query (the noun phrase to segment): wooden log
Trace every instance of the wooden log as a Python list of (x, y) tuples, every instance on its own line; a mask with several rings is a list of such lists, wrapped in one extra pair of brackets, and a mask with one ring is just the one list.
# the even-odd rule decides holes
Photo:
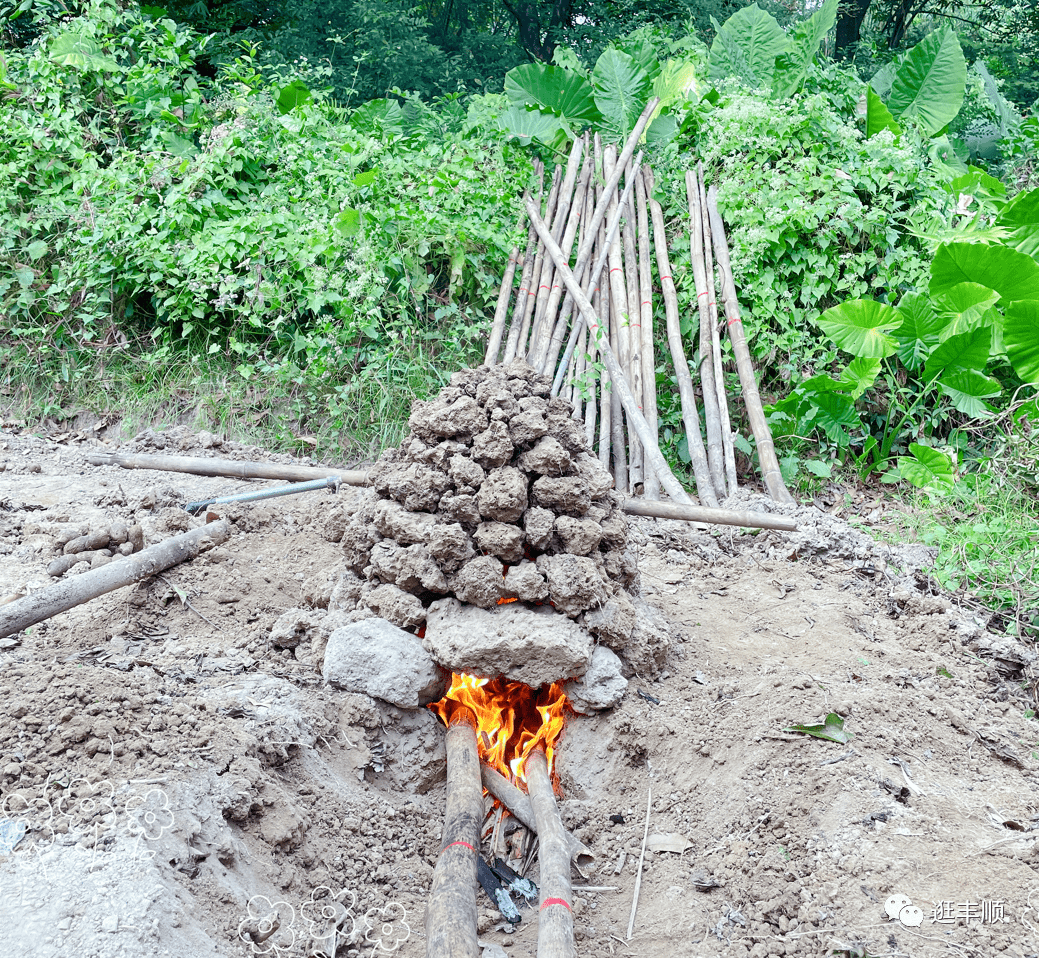
[(622, 403), (645, 450), (646, 457), (656, 472), (669, 496), (678, 502), (691, 505), (691, 500), (671, 471), (658, 446), (652, 439), (645, 419), (637, 408), (609, 342), (602, 333), (598, 319), (588, 299), (565, 262), (558, 245), (554, 243), (542, 218), (528, 199), (527, 208), (535, 227), (545, 244), (548, 255), (553, 259), (569, 291), (582, 313), (592, 335), (596, 340), (603, 360), (610, 373), (613, 388), (619, 390)]
[(186, 473), (195, 475), (247, 479), (252, 478), (297, 481), (306, 481), (322, 478), (337, 477), (343, 484), (360, 486), (368, 484), (367, 471), (337, 469), (332, 467), (300, 466), (249, 461), (237, 461), (196, 457), (110, 454), (90, 454), (85, 458), (93, 465), (115, 465), (125, 469), (142, 469)]
[[(533, 808), (529, 797), (502, 774), (484, 764), (481, 768), (483, 786), (502, 803), (505, 808), (520, 822), (536, 835), (538, 830)], [(590, 864), (594, 859), (594, 854), (570, 832), (565, 830), (571, 859), (580, 866)]]
[[(606, 471), (611, 473), (612, 409), (611, 381), (609, 368), (603, 368), (600, 373), (599, 384), (600, 401), (599, 406), (599, 431), (598, 456), (600, 463)], [(599, 293), (599, 313), (602, 317), (605, 327), (609, 329), (610, 315), (610, 299), (605, 279)], [(599, 355), (602, 359), (602, 352), (599, 348)], [(594, 333), (590, 339), (595, 340)]]
[(773, 499), (779, 502), (790, 504), (794, 501), (782, 477), (771, 432), (764, 414), (754, 370), (740, 316), (724, 227), (717, 205), (717, 189), (713, 184), (707, 194), (708, 211), (713, 243), (722, 287), (722, 295), (730, 340), (736, 360), (748, 417), (755, 440), (764, 483)]
[[(527, 294), (527, 302), (525, 306), (518, 339), (516, 357), (525, 358), (528, 352), (528, 340), (538, 291), (547, 262), (543, 241), (537, 245), (530, 287)], [(557, 166), (554, 171), (552, 186), (545, 208), (544, 219), (548, 221), (552, 220), (559, 197), (562, 175), (562, 168)]]
[(128, 557), (115, 560), (103, 566), (57, 583), (0, 608), (0, 638), (15, 634), (31, 626), (121, 587), (133, 584), (195, 557), (203, 550), (226, 540), (230, 533), (230, 525), (225, 519), (183, 533)]
[[(511, 251), (499, 295), (489, 337), (485, 358), (485, 365), (492, 365), (496, 363), (504, 332), (505, 323), (512, 294), (512, 289), (519, 256), (519, 246), (514, 246)], [(519, 231), (522, 227), (523, 221), (527, 213), (522, 209), (515, 229)], [(523, 198), (524, 203), (528, 195), (525, 191)]]
[(689, 206), (689, 226), (691, 261), (696, 291), (699, 322), (700, 379), (703, 402), (706, 443), (710, 476), (716, 496), (720, 501), (727, 496), (722, 442), (720, 413), (714, 374), (710, 329), (711, 325), (704, 257), (702, 220), (699, 203), (699, 193), (694, 170), (686, 170), (686, 187)]
[(677, 382), (688, 449), (701, 502), (711, 507), (718, 506), (711, 479), (702, 436), (691, 376), (682, 340), (676, 288), (673, 280), (662, 210), (659, 203), (653, 197), (653, 173), (647, 168), (645, 174), (646, 186), (653, 228), (654, 242), (660, 282), (665, 305), (667, 336)]
[[(628, 299), (626, 318), (628, 330), (628, 357), (627, 364), (630, 386), (638, 407), (644, 416), (646, 415), (642, 370), (642, 349), (640, 297), (636, 224), (633, 190), (620, 203), (624, 219), (622, 230), (622, 254), (625, 271), (625, 283)], [(644, 465), (641, 444), (629, 424), (627, 432), (628, 448), (628, 486), (631, 494), (640, 494), (644, 486)], [(626, 182), (634, 182), (636, 175), (641, 178), (640, 171), (633, 171), (630, 162), (625, 169)]]
[(708, 300), (713, 361), (721, 421), (721, 429), (727, 491), (731, 496), (738, 488), (738, 481), (735, 464), (733, 437), (726, 393), (724, 371), (721, 357), (712, 237), (707, 210), (706, 194), (702, 163), (698, 162), (697, 173), (704, 237), (704, 249), (707, 278)]
[(622, 501), (621, 507), (626, 514), (658, 518), (755, 528), (794, 531), (797, 527), (795, 520), (788, 517), (759, 512), (731, 510), (640, 499), (627, 498)]
[[(531, 225), (528, 229), (528, 239), (523, 261), (521, 277), (503, 357), (503, 363), (509, 363), (515, 358), (523, 316), (528, 302), (534, 264), (535, 253), (537, 246), (537, 235)], [(537, 202), (540, 205), (543, 188), (544, 167), (538, 162), (536, 166), (538, 177), (538, 185), (536, 195)]]
[(525, 761), (525, 771), (530, 797), (538, 827), (540, 879), (539, 884), (540, 897), (537, 958), (575, 958), (570, 855), (544, 752), (537, 748)]
[(479, 958), (482, 951), (478, 942), (477, 877), (477, 862), (480, 852), (480, 828), (484, 815), (483, 793), (475, 730), (475, 716), (465, 707), (455, 710), (446, 735), (447, 763), (447, 795), (442, 847), (434, 871), (426, 916), (427, 958)]
[[(640, 170), (634, 174), (635, 181), (638, 236), (641, 350), (643, 389), (643, 409), (652, 435), (659, 444), (659, 433), (653, 334), (652, 278), (648, 221), (648, 211), (644, 172)], [(651, 468), (644, 468), (644, 495), (651, 500), (658, 500), (660, 495), (660, 482)]]

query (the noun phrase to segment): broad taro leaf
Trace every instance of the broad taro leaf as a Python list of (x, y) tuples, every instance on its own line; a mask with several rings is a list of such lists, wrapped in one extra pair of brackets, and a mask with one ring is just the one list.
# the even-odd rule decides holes
[(291, 112), (299, 106), (312, 100), (312, 95), (310, 89), (298, 79), (292, 81), (280, 89), (275, 99), (276, 106), (280, 114), (284, 116)]
[(839, 0), (825, 0), (822, 6), (809, 17), (794, 24), (789, 32), (790, 48), (780, 55), (776, 62), (772, 91), (774, 97), (785, 97), (794, 93), (799, 88), (822, 41), (835, 24)]
[(999, 294), (990, 288), (976, 283), (967, 282), (958, 284), (935, 298), (935, 304), (945, 323), (941, 336), (943, 341), (957, 334), (992, 324), (993, 320), (990, 311), (999, 298)]
[(805, 418), (822, 429), (830, 440), (843, 447), (847, 446), (851, 440), (850, 430), (861, 429), (861, 421), (855, 409), (854, 401), (850, 395), (836, 391), (814, 392), (805, 397), (818, 410), (814, 416)]
[(647, 145), (653, 148), (657, 148), (665, 145), (673, 139), (677, 131), (677, 120), (672, 114), (657, 116), (647, 127), (644, 135)]
[(988, 328), (979, 328), (955, 335), (944, 341), (930, 354), (924, 369), (924, 380), (930, 382), (945, 370), (957, 368), (978, 371), (983, 371), (990, 357), (992, 338)]
[(768, 87), (773, 79), (776, 58), (789, 50), (790, 42), (776, 20), (755, 3), (737, 11), (720, 27), (715, 20), (716, 36), (710, 50), (709, 68), (711, 80), (718, 81), (730, 76), (740, 77), (751, 86)]
[(929, 289), (933, 298), (948, 292), (953, 287), (964, 282), (972, 282), (991, 288), (1001, 295), (1001, 306), (1017, 300), (1039, 299), (1039, 262), (1025, 254), (1003, 245), (988, 245), (963, 242), (954, 242), (940, 245), (932, 262)]
[(979, 59), (974, 62), (973, 68), (982, 79), (986, 95), (992, 104), (998, 117), (1001, 136), (1006, 137), (1012, 132), (1020, 128), (1022, 118), (1001, 94), (997, 83), (983, 60)]
[(873, 88), (879, 97), (883, 98), (889, 95), (898, 70), (898, 62), (894, 61), (890, 61), (882, 66), (873, 76), (869, 82), (869, 86)]
[(984, 400), (1000, 395), (1002, 390), (998, 381), (976, 370), (954, 367), (944, 370), (937, 384), (942, 393), (948, 397), (959, 412), (974, 418), (979, 418), (991, 410)]
[(1006, 188), (1002, 182), (976, 167), (970, 166), (966, 174), (961, 175), (947, 184), (945, 188), (956, 197), (965, 194), (997, 202), (1005, 200)]
[(888, 333), (902, 325), (902, 317), (894, 307), (869, 300), (860, 299), (847, 302), (827, 310), (815, 321), (838, 347), (860, 358), (883, 358), (894, 353), (898, 344)]
[(886, 129), (891, 131), (897, 136), (902, 132), (900, 127), (877, 93), (873, 90), (872, 86), (867, 86), (866, 135), (867, 139)]
[(119, 65), (113, 58), (103, 54), (101, 45), (91, 37), (70, 31), (61, 34), (53, 39), (50, 46), (49, 55), (50, 60), (59, 65), (91, 70), (108, 71), (118, 70)]
[(951, 28), (946, 26), (931, 33), (909, 51), (899, 67), (887, 101), (888, 108), (896, 119), (915, 117), (928, 135), (935, 135), (954, 119), (962, 106), (966, 84), (966, 64), (957, 36)]
[(951, 458), (945, 453), (913, 442), (909, 448), (911, 455), (907, 457), (899, 457), (897, 464), (899, 477), (921, 489), (943, 492), (951, 491), (955, 482)]
[(1007, 307), (1003, 334), (1006, 351), (1013, 368), (1023, 381), (1039, 386), (1039, 300), (1026, 300), (1012, 303)]
[(599, 58), (592, 72), (592, 83), (594, 103), (603, 117), (604, 131), (617, 141), (625, 140), (637, 122), (650, 96), (651, 85), (649, 75), (631, 56), (609, 47)]
[(874, 385), (881, 368), (881, 360), (877, 358), (855, 358), (843, 371), (840, 381), (841, 385), (849, 389), (854, 400), (859, 399), (867, 389)]
[(698, 85), (696, 79), (696, 64), (678, 57), (665, 61), (660, 72), (653, 81), (652, 94), (661, 100), (658, 110), (667, 108), (676, 101), (683, 99), (686, 94), (691, 92), (694, 96), (698, 95)]
[(403, 110), (396, 100), (382, 98), (370, 101), (355, 109), (349, 117), (349, 124), (360, 132), (374, 137), (398, 135), (403, 134)]
[(520, 65), (508, 72), (505, 78), (505, 92), (511, 103), (527, 107), (535, 107), (559, 117), (569, 126), (582, 126), (586, 124), (599, 122), (600, 114), (594, 101), (592, 87), (588, 80), (580, 75), (558, 67), (537, 63)]
[(501, 118), (502, 128), (517, 138), (524, 147), (535, 139), (542, 143), (553, 144), (562, 132), (565, 138), (565, 132), (560, 119), (556, 116), (536, 109), (528, 109), (514, 103)]
[(945, 320), (935, 310), (928, 296), (923, 292), (907, 293), (898, 304), (898, 310), (903, 318), (902, 323), (892, 334), (897, 344), (897, 354), (900, 360), (907, 369), (914, 370), (920, 369), (933, 349), (939, 344)]
[(1006, 231), (1005, 243), (1017, 251), (1039, 260), (1039, 188), (1030, 191), (1018, 193), (1000, 212), (996, 219), (996, 225), (1003, 227)]
[(630, 36), (615, 40), (613, 46), (621, 52), (629, 55), (640, 69), (644, 71), (651, 81), (655, 80), (661, 72), (661, 64), (657, 57), (654, 45), (642, 37)]

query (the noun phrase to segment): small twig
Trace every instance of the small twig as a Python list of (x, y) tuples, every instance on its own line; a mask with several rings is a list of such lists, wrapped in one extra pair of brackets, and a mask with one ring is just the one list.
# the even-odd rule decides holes
[(646, 848), (651, 807), (652, 790), (650, 785), (647, 791), (647, 809), (643, 840), (634, 889), (633, 900), (627, 932), (627, 941), (632, 939), (639, 895)]
[(203, 614), (192, 605), (187, 597), (186, 593), (182, 594), (182, 590), (175, 586), (161, 574), (155, 577), (166, 583), (169, 588), (174, 590), (184, 605), (206, 622), (222, 633), (227, 634), (221, 627)]
[(572, 890), (577, 891), (594, 892), (594, 893), (610, 891), (618, 891), (620, 890), (619, 886), (593, 886), (573, 885)]

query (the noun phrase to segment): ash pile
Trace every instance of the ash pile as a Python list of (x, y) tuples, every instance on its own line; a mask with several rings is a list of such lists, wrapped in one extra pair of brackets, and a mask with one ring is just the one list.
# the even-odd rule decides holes
[(520, 359), (509, 364), (458, 371), (434, 400), (414, 403), (407, 436), (398, 448), (388, 450), (370, 472), (371, 486), (346, 524), (341, 540), (347, 568), (340, 577), (329, 606), (357, 622), (373, 615), (422, 637), (423, 648), (442, 669), (493, 678), (502, 675), (532, 686), (582, 676), (571, 696), (592, 709), (616, 703), (633, 671), (654, 673), (664, 662), (670, 634), (660, 615), (639, 598), (638, 573), (627, 520), (609, 474), (592, 452), (569, 401), (550, 397), (551, 381)]

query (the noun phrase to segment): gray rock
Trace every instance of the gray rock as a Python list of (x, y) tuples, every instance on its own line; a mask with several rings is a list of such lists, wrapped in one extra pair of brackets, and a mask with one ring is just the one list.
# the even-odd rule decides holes
[(547, 548), (552, 535), (555, 517), (551, 511), (538, 507), (530, 507), (524, 515), (524, 525), (527, 543), (534, 549), (541, 550)]
[(485, 477), (485, 471), (481, 466), (470, 459), (460, 455), (455, 455), (449, 460), (448, 467), (449, 476), (456, 487), (466, 486), (475, 489), (479, 489)]
[(473, 538), (477, 548), (483, 552), (496, 556), (507, 562), (519, 562), (523, 557), (523, 548), (524, 534), (522, 529), (513, 524), (497, 522), (481, 522)]
[(619, 591), (603, 605), (587, 612), (582, 618), (584, 626), (604, 644), (617, 651), (621, 651), (627, 646), (636, 624), (637, 614), (635, 607), (628, 595), (624, 591)]
[(550, 510), (558, 514), (565, 514), (577, 517), (583, 516), (591, 505), (591, 499), (587, 485), (583, 479), (577, 476), (561, 477), (542, 476), (533, 483), (533, 500), (534, 504)]
[(557, 476), (562, 476), (568, 471), (571, 465), (571, 458), (568, 452), (557, 440), (550, 436), (545, 436), (531, 449), (523, 453), (516, 464), (524, 471), (540, 475)]
[(375, 507), (374, 525), (382, 535), (393, 539), (402, 546), (427, 543), (436, 521), (432, 514), (423, 512), (409, 512), (399, 503), (393, 500), (380, 500)]
[(555, 522), (555, 530), (565, 550), (576, 555), (585, 556), (597, 549), (602, 539), (602, 530), (600, 524), (588, 519), (578, 519), (568, 516), (560, 516)]
[(471, 539), (459, 523), (439, 523), (433, 530), (429, 537), (428, 546), (431, 554), (444, 572), (449, 574), (455, 571), (475, 555)]
[(459, 437), (468, 438), (484, 430), (488, 424), (486, 415), (473, 398), (464, 395), (453, 401), (444, 401), (449, 390), (443, 390), (439, 397), (429, 402), (416, 401), (408, 423), (414, 432), (422, 439)]
[(579, 679), (566, 683), (564, 688), (574, 711), (583, 714), (589, 714), (613, 707), (620, 702), (627, 688), (628, 682), (622, 675), (622, 662), (614, 652), (604, 646), (595, 646), (588, 669)]
[(373, 612), (401, 628), (419, 626), (425, 621), (425, 609), (420, 600), (414, 595), (403, 591), (395, 585), (385, 583), (365, 595), (363, 601)]
[(567, 617), (557, 613), (547, 606), (530, 608), (517, 602), (488, 610), (463, 605), (453, 598), (433, 602), (427, 613), (425, 644), (437, 662), (449, 670), (493, 678), (500, 675), (537, 687), (544, 683), (581, 675), (586, 671), (592, 656), (592, 640), (587, 632)]
[(550, 598), (558, 610), (568, 615), (575, 616), (588, 609), (602, 605), (609, 599), (609, 591), (592, 558), (563, 554), (559, 555), (542, 555), (536, 560), (537, 568), (547, 579)]
[(493, 608), (503, 596), (503, 567), (499, 560), (491, 556), (481, 556), (468, 561), (449, 581), (450, 591), (464, 602), (483, 608)]
[(276, 620), (271, 629), (270, 636), (270, 644), (277, 648), (296, 648), (304, 638), (316, 631), (324, 616), (325, 612), (295, 608), (285, 612)]
[(506, 523), (517, 522), (527, 508), (527, 480), (524, 474), (514, 467), (502, 467), (492, 471), (483, 482), (477, 497), (480, 513), (483, 519)]
[(514, 446), (505, 423), (496, 419), (490, 423), (488, 429), (476, 436), (472, 448), (472, 458), (485, 468), (489, 469), (499, 467), (509, 462), (514, 450)]
[(446, 680), (418, 638), (381, 618), (371, 618), (334, 630), (329, 638), (324, 657), (323, 678), (326, 683), (349, 692), (360, 692), (385, 701), (402, 708), (415, 708), (441, 698), (446, 688)]
[(548, 597), (548, 587), (544, 577), (533, 562), (525, 560), (516, 565), (508, 568), (504, 583), (504, 597), (517, 599), (529, 602), (542, 601)]

